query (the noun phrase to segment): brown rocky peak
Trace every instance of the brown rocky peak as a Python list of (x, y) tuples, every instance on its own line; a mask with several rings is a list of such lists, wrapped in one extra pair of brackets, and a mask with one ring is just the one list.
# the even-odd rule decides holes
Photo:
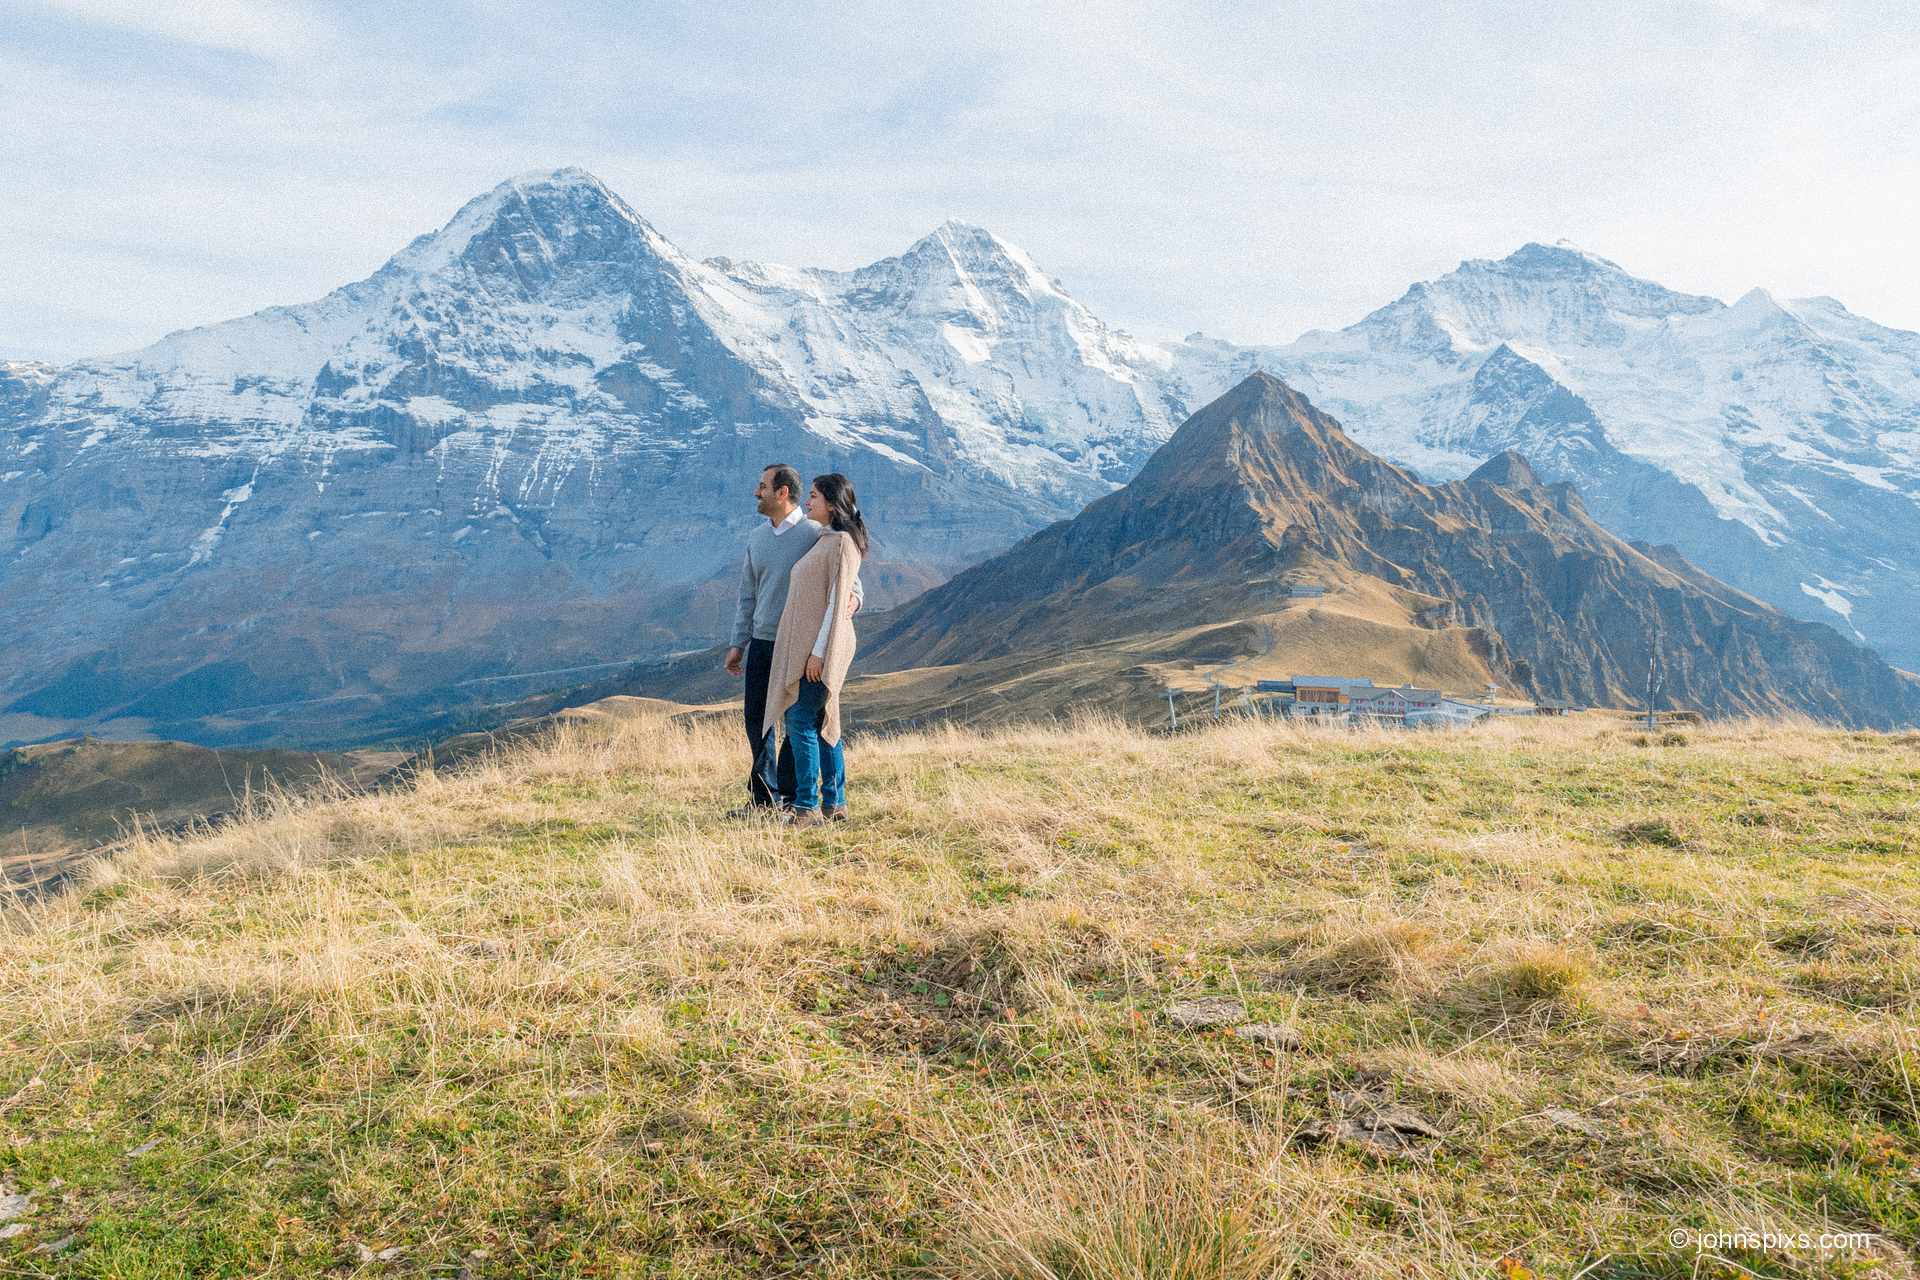
[(1315, 408), (1305, 396), (1273, 374), (1258, 370), (1190, 417), (1148, 463), (1129, 488), (1142, 496), (1180, 489), (1213, 489), (1237, 483), (1256, 490), (1297, 495), (1345, 487), (1376, 467), (1400, 473), (1353, 442), (1334, 420)]
[(1510, 449), (1504, 450), (1490, 458), (1467, 477), (1469, 484), (1492, 484), (1511, 489), (1527, 490), (1545, 487), (1524, 456)]

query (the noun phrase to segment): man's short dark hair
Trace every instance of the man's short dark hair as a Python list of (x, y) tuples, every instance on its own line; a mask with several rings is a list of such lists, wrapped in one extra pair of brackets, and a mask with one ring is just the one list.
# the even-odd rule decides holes
[(799, 491), (801, 481), (798, 472), (793, 466), (783, 463), (767, 464), (763, 471), (772, 473), (768, 478), (770, 491), (783, 487), (787, 488), (790, 502), (798, 503), (801, 498)]

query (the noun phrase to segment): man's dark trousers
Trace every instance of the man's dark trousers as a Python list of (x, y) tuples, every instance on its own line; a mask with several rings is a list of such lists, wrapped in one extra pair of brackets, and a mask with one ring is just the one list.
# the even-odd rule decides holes
[(791, 807), (796, 790), (794, 763), (789, 746), (783, 741), (776, 757), (772, 746), (773, 733), (762, 733), (769, 688), (774, 641), (750, 638), (745, 653), (744, 723), (753, 761), (748, 782), (750, 800), (752, 804)]

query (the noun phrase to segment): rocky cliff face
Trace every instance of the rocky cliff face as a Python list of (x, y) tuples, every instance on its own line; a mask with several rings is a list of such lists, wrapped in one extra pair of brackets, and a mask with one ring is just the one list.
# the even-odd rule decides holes
[(1428, 623), (1478, 628), (1495, 671), (1536, 697), (1631, 706), (1642, 696), (1651, 662), (1664, 703), (1717, 715), (1793, 710), (1852, 724), (1887, 726), (1920, 722), (1920, 686), (1824, 625), (1798, 621), (1700, 572), (1671, 549), (1629, 545), (1594, 522), (1572, 485), (1544, 483), (1520, 454), (1503, 451), (1464, 480), (1431, 485), (1360, 447), (1298, 392), (1267, 374), (1255, 374), (1187, 421), (1127, 486), (903, 608), (868, 651), (877, 666), (904, 667), (1069, 646), (1092, 638), (1188, 613), (1195, 623), (1207, 620), (1197, 604), (1243, 583), (1272, 579), (1296, 564), (1334, 563), (1433, 601)]
[(0, 422), (24, 419), (40, 411), (45, 406), (47, 390), (56, 376), (56, 368), (38, 362), (0, 361)]
[(880, 540), (867, 577), (875, 604), (905, 597), (1112, 488), (1170, 431), (1175, 415), (1132, 351), (1015, 250), (980, 229), (948, 223), (901, 256), (852, 273), (807, 272), (687, 258), (589, 174), (563, 170), (503, 183), (364, 280), (317, 301), (175, 335), (144, 351), (55, 370), (23, 365), (0, 368), (0, 580), (12, 626), (0, 678), (0, 741), (88, 727), (219, 742), (345, 743), (436, 689), (656, 653), (723, 635), (758, 468), (775, 460), (853, 475)]

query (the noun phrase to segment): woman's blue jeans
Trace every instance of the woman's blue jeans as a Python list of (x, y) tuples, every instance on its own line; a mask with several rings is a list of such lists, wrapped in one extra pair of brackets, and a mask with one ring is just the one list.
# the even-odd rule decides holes
[(823, 682), (802, 679), (799, 686), (797, 700), (784, 714), (786, 736), (791, 747), (795, 782), (794, 811), (818, 810), (822, 807), (839, 808), (845, 805), (844, 753), (841, 744), (826, 744), (819, 736), (829, 691)]

